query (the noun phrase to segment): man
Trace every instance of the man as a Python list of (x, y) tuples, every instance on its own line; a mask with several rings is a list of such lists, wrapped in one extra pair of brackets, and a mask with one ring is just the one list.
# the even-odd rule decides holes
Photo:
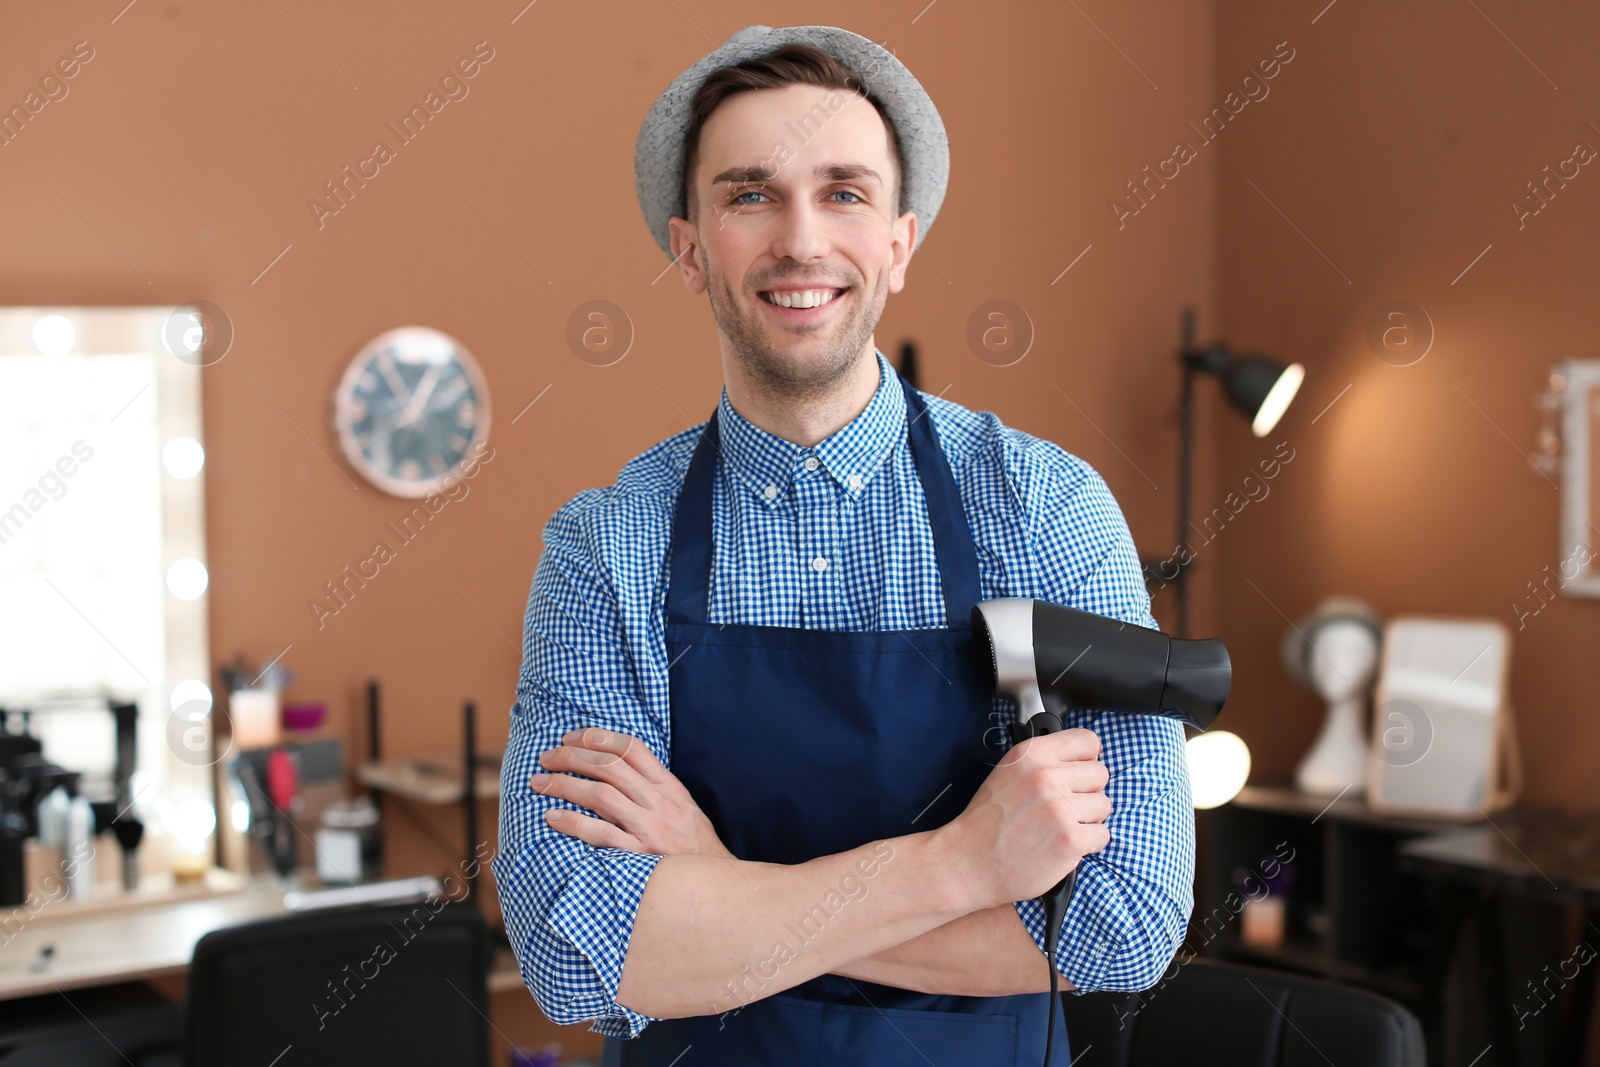
[[(540, 1007), (556, 1022), (594, 1021), (611, 1064), (1039, 1064), (1050, 1003), (1040, 896), (1083, 860), (1054, 967), (1077, 990), (1146, 988), (1160, 977), (1180, 943), (1192, 905), (1193, 823), (1180, 724), (1166, 719), (1074, 710), (1067, 730), (999, 752), (994, 727), (1017, 712), (987, 689), (968, 618), (974, 602), (998, 596), (1037, 597), (1153, 627), (1136, 554), (1120, 511), (1096, 472), (1058, 447), (910, 387), (876, 349), (872, 332), (942, 201), (948, 160), (943, 124), (918, 82), (885, 50), (841, 29), (752, 27), (676, 79), (645, 119), (636, 156), (640, 200), (653, 233), (693, 294), (706, 294), (716, 323), (726, 385), (714, 417), (631, 460), (610, 489), (583, 491), (549, 520), (528, 606), (523, 665), (503, 773), (500, 855), (492, 862), (511, 942)], [(1059, 1022), (1051, 1064), (1071, 1061)]]

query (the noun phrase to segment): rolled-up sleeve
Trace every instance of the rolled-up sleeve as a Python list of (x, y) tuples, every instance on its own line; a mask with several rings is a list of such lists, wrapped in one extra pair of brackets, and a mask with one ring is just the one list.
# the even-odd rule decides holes
[(509, 937), (524, 980), (543, 1012), (558, 1025), (593, 1021), (593, 1030), (612, 1037), (634, 1038), (654, 1019), (618, 1005), (616, 996), (640, 900), (660, 856), (591, 846), (550, 829), (543, 814), (556, 806), (581, 811), (575, 804), (533, 792), (529, 778), (539, 770), (538, 754), (560, 745), (564, 733), (595, 725), (640, 737), (665, 764), (667, 757), (665, 731), (648, 710), (613, 585), (599, 565), (592, 511), (604, 500), (604, 491), (592, 490), (579, 495), (557, 512), (544, 529), (544, 546), (532, 584), (525, 621), (522, 664), (502, 771), (499, 850), (491, 865)]
[[(1182, 724), (1169, 718), (1075, 708), (1068, 712), (1066, 726), (1091, 728), (1101, 739), (1101, 759), (1110, 771), (1106, 792), (1112, 803), (1107, 848), (1083, 859), (1057, 951), (1056, 966), (1078, 991), (1145, 989), (1157, 983), (1182, 943), (1192, 909), (1195, 856), (1194, 820)], [(1032, 520), (1031, 539), (1046, 599), (1134, 624), (1157, 629), (1134, 543), (1121, 511), (1104, 481), (1091, 467), (1053, 445), (1038, 442), (1046, 470), (1031, 480), (1037, 492), (1023, 494)], [(1042, 951), (1045, 944), (1043, 906), (1035, 899), (1016, 903), (1020, 916)]]

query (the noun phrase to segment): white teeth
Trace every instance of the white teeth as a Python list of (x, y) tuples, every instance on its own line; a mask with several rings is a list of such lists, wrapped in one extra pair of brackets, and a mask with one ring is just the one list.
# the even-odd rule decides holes
[(770, 292), (762, 294), (768, 301), (783, 307), (805, 309), (817, 307), (834, 299), (839, 291), (831, 289), (787, 292)]

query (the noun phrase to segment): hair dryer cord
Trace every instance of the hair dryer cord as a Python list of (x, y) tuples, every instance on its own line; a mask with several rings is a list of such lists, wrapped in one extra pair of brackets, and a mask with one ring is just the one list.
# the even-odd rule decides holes
[[(1077, 869), (1073, 868), (1055, 887), (1039, 898), (1043, 907), (1045, 920), (1045, 953), (1050, 976), (1050, 992), (1044, 1065), (1050, 1067), (1056, 1016), (1061, 1009), (1059, 983), (1060, 976), (1055, 962), (1064, 920), (1076, 883)], [(1008, 725), (1008, 732), (1014, 744), (1035, 736), (1056, 732), (1062, 728), (1062, 722), (1054, 711), (1035, 714), (1026, 724), (1013, 723)]]

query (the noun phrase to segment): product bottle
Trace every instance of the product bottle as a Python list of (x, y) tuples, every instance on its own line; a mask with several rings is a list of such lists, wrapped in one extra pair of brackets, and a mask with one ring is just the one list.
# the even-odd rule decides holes
[(94, 881), (94, 839), (95, 825), (93, 811), (88, 799), (80, 795), (72, 799), (67, 809), (62, 838), (62, 864), (67, 880), (69, 899), (86, 899), (91, 893)]

